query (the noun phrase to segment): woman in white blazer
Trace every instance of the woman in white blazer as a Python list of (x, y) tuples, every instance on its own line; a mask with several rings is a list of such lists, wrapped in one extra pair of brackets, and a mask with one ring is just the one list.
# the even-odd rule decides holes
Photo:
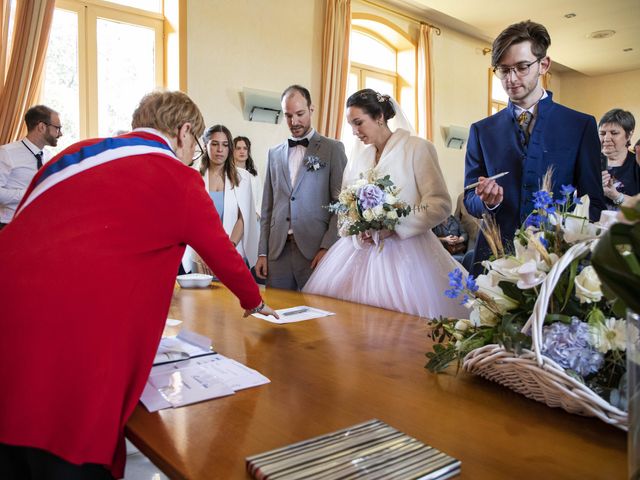
[[(224, 125), (215, 125), (205, 131), (203, 138), (205, 145), (205, 152), (197, 167), (201, 174), (206, 188), (209, 193), (222, 220), (224, 229), (250, 268), (254, 266), (257, 260), (258, 240), (259, 233), (256, 221), (257, 216), (251, 184), (251, 175), (245, 170), (236, 168), (233, 158), (233, 140), (230, 132)], [(201, 264), (201, 260), (194, 256), (195, 264)]]

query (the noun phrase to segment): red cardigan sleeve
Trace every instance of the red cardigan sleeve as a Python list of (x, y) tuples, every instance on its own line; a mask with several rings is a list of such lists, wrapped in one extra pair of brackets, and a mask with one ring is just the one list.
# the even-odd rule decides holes
[(197, 173), (194, 170), (194, 181), (189, 183), (186, 194), (185, 221), (185, 242), (195, 249), (221, 282), (229, 288), (240, 301), (242, 308), (247, 309), (252, 309), (258, 306), (262, 301), (258, 287), (244, 261), (235, 248), (224, 230), (218, 214)]

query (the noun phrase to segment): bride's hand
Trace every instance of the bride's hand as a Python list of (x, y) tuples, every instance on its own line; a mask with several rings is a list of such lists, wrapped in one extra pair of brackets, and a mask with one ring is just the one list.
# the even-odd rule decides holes
[[(375, 245), (371, 230), (367, 230), (358, 234), (358, 239), (363, 243), (369, 245)], [(383, 240), (395, 234), (390, 230), (381, 230), (377, 231), (378, 239), (378, 243)]]

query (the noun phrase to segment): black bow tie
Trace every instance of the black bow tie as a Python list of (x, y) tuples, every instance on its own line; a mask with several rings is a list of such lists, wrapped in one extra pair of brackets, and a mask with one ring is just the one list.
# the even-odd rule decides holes
[(310, 141), (306, 138), (304, 138), (299, 140), (288, 139), (288, 145), (290, 149), (299, 145), (306, 147), (308, 147)]

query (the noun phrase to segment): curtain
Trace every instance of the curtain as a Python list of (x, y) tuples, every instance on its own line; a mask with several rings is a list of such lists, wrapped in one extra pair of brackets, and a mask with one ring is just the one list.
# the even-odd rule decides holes
[(418, 43), (418, 60), (417, 64), (418, 80), (417, 84), (418, 96), (418, 135), (433, 142), (432, 110), (433, 108), (433, 99), (431, 47), (431, 27), (426, 24), (421, 24)]
[(0, 70), (3, 74), (0, 78), (0, 144), (4, 144), (17, 140), (26, 130), (23, 120), (26, 110), (35, 104), (41, 79), (55, 4), (55, 0), (45, 0), (17, 1), (14, 23), (12, 47), (9, 53), (6, 29), (8, 22), (4, 18), (11, 0), (1, 0), (0, 18), (2, 25), (0, 29), (0, 45), (2, 65)]
[(344, 114), (344, 109), (349, 69), (349, 43), (351, 27), (351, 0), (328, 0), (324, 28), (322, 58), (322, 66), (321, 95), (319, 132), (328, 137), (340, 139)]
[(549, 71), (542, 76), (541, 83), (543, 89), (548, 90), (550, 87), (551, 81), (551, 77), (552, 75)]

